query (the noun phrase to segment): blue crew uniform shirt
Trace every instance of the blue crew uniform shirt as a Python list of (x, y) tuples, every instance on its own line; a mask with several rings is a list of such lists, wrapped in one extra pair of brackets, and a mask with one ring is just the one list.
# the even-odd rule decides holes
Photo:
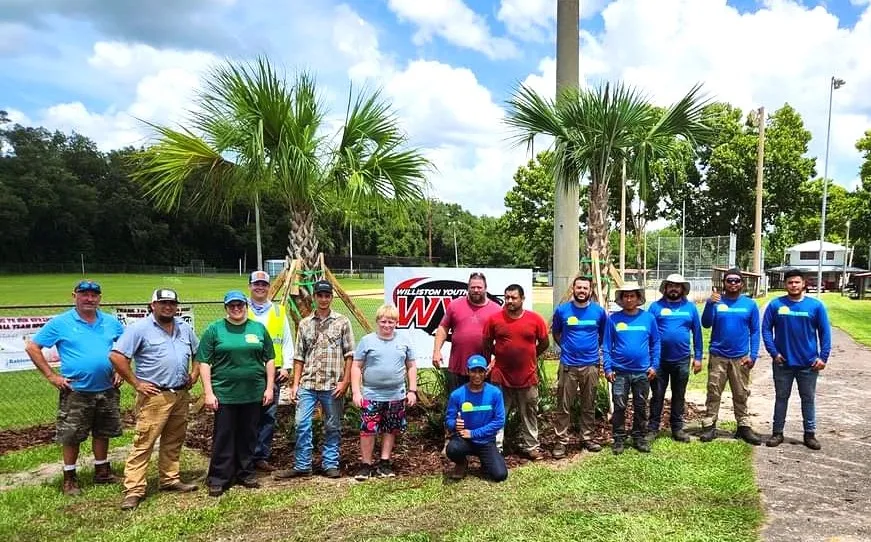
[(664, 297), (650, 304), (649, 311), (656, 320), (661, 339), (661, 362), (674, 362), (683, 361), (690, 357), (690, 339), (692, 336), (693, 350), (693, 359), (701, 359), (703, 352), (703, 343), (700, 318), (696, 306), (685, 298), (675, 302)]
[(782, 296), (771, 301), (765, 311), (762, 326), (762, 335), (766, 350), (773, 357), (780, 355), (784, 357), (786, 366), (800, 368), (811, 366), (818, 358), (827, 363), (831, 350), (831, 327), (825, 306), (817, 299), (805, 296), (799, 301), (790, 300), (788, 296)]
[(748, 355), (753, 363), (757, 360), (760, 342), (760, 331), (759, 310), (757, 304), (747, 296), (739, 295), (735, 300), (723, 296), (718, 304), (707, 301), (701, 318), (702, 326), (706, 328), (712, 328), (710, 349), (710, 353), (719, 356), (729, 358), (741, 358)]
[(37, 332), (32, 341), (41, 347), (57, 347), (60, 359), (60, 374), (71, 381), (71, 387), (74, 391), (85, 392), (101, 392), (112, 388), (113, 367), (108, 357), (113, 344), (122, 334), (123, 328), (119, 321), (114, 317), (101, 311), (96, 311), (96, 319), (92, 324), (85, 321), (74, 308), (51, 319)]
[(615, 313), (610, 316), (606, 330), (603, 352), (605, 373), (616, 372), (628, 372), (632, 373), (645, 372), (651, 367), (658, 371), (660, 366), (660, 336), (656, 322), (650, 312), (640, 309), (636, 315), (629, 315), (622, 311)]
[(456, 431), (456, 418), (459, 411), (466, 429), (470, 430), (472, 443), (481, 445), (495, 442), (497, 433), (503, 428), (505, 421), (505, 414), (502, 391), (497, 387), (485, 382), (483, 388), (479, 393), (471, 391), (468, 384), (462, 386), (453, 391), (449, 398), (446, 410), (446, 425), (449, 430)]
[(161, 327), (152, 314), (127, 326), (113, 349), (126, 357), (135, 361), (135, 374), (138, 379), (149, 382), (160, 388), (182, 388), (187, 385), (189, 365), (199, 346), (199, 341), (191, 326), (179, 318), (175, 317), (172, 336)]
[(604, 338), (607, 321), (607, 314), (601, 306), (592, 302), (582, 308), (570, 301), (559, 305), (553, 315), (551, 326), (552, 333), (560, 335), (560, 362), (564, 365), (570, 367), (577, 367), (598, 365), (600, 346)]

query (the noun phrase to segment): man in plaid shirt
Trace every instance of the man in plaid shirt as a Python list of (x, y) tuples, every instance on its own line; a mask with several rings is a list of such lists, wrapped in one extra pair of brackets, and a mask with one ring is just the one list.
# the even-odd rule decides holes
[(275, 472), (274, 479), (285, 479), (310, 476), (312, 472), (312, 420), (316, 404), (320, 402), (324, 418), (325, 439), (322, 451), (322, 474), (329, 478), (339, 478), (339, 447), (344, 395), (350, 383), (350, 369), (355, 346), (351, 324), (347, 317), (332, 310), (333, 286), (326, 280), (320, 280), (314, 284), (313, 290), (317, 309), (299, 322), (294, 360), (293, 384), (290, 390), (290, 400), (296, 404), (296, 439), (294, 468)]

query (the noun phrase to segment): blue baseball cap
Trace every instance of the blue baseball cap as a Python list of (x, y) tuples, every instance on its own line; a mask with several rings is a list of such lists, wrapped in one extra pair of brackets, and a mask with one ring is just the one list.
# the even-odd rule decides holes
[(223, 301), (224, 305), (228, 304), (235, 301), (240, 301), (248, 305), (248, 300), (244, 293), (238, 290), (231, 290), (226, 293)]
[(467, 370), (478, 369), (482, 369), (486, 370), (488, 366), (486, 359), (481, 355), (473, 355), (468, 358), (467, 363)]
[(101, 295), (101, 288), (100, 284), (94, 281), (87, 279), (83, 279), (74, 286), (74, 292), (79, 293), (77, 292), (91, 291)]

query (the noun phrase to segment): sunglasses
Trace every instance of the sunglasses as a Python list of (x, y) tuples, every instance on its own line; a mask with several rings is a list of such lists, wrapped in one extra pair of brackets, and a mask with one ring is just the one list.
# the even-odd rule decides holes
[(729, 284), (740, 284), (742, 281), (742, 279), (736, 278), (727, 278), (729, 279), (725, 279), (725, 282)]
[(91, 280), (83, 280), (76, 284), (74, 290), (75, 292), (92, 291), (101, 294), (101, 287), (98, 283)]
[(227, 308), (232, 309), (239, 309), (243, 308), (247, 305), (246, 304), (242, 302), (231, 302), (226, 305)]

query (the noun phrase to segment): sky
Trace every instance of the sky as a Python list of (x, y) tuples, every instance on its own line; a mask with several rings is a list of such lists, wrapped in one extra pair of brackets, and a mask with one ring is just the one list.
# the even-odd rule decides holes
[[(512, 146), (504, 121), (506, 101), (521, 82), (552, 96), (555, 86), (555, 0), (123, 0), (0, 0), (0, 105), (15, 122), (87, 135), (104, 150), (151, 142), (154, 134), (143, 121), (182, 125), (208, 69), (228, 60), (246, 61), (265, 54), (291, 77), (301, 69), (314, 73), (323, 100), (337, 118), (344, 112), (349, 90), (380, 89), (393, 104), (413, 145), (420, 147), (437, 168), (430, 176), (433, 197), (460, 204), (476, 214), (501, 215), (515, 169), (531, 157), (526, 148)], [(833, 96), (829, 177), (850, 189), (857, 184), (861, 158), (854, 145), (871, 123), (871, 0), (581, 0), (580, 69), (583, 86), (619, 80), (641, 88), (656, 104), (669, 105), (700, 81), (710, 98), (730, 102), (746, 111), (764, 105), (769, 113), (788, 102), (800, 112), (813, 137), (808, 155), (816, 157), (818, 175), (823, 173), (830, 78), (834, 75), (847, 81)]]

